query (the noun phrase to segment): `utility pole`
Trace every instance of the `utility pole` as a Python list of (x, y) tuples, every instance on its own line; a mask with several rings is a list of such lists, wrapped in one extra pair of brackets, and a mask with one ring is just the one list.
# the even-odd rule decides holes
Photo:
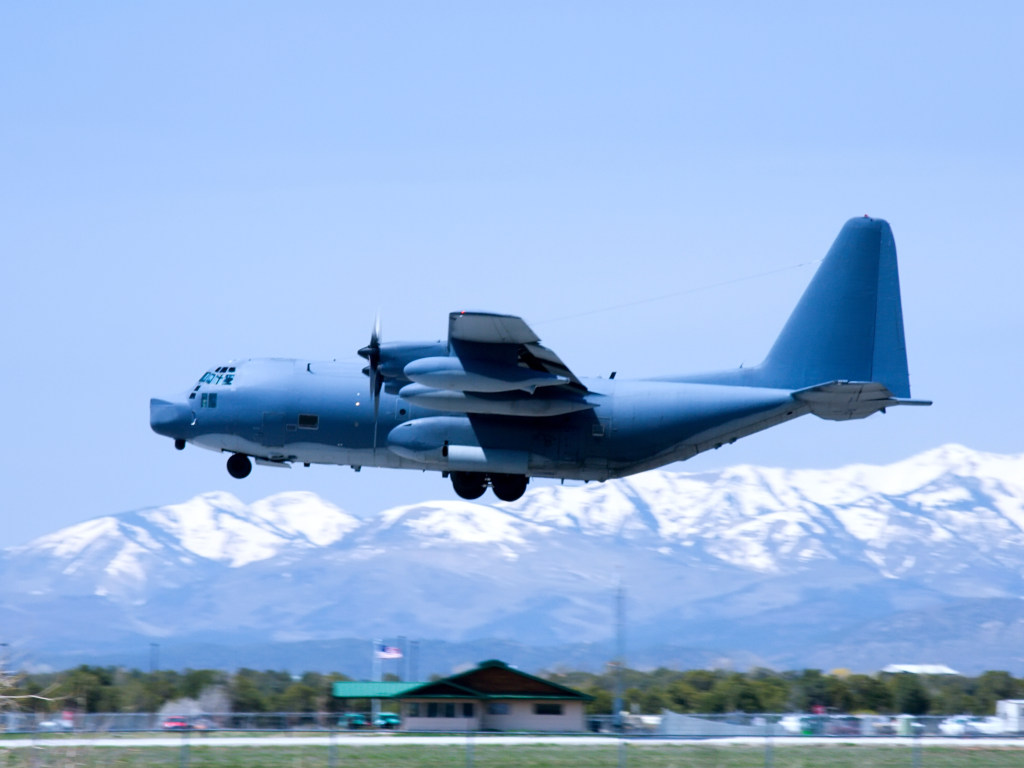
[(621, 578), (616, 594), (616, 628), (615, 693), (613, 703), (613, 724), (616, 731), (623, 731), (623, 725), (621, 713), (623, 708), (623, 672), (625, 664), (625, 591), (624, 582)]
[[(373, 661), (372, 678), (374, 682), (381, 682), (382, 678), (382, 664), (380, 655), (380, 651), (383, 643), (380, 639), (373, 640)], [(379, 713), (380, 705), (379, 699), (371, 698), (371, 719), (370, 726), (372, 727)]]

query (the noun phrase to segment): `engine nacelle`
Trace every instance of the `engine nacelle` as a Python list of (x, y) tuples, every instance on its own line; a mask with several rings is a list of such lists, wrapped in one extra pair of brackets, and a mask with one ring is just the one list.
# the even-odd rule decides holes
[(410, 362), (422, 358), (432, 359), (433, 356), (447, 353), (447, 342), (440, 341), (426, 343), (406, 342), (396, 342), (384, 343), (380, 345), (380, 359), (379, 372), (387, 379), (405, 379), (403, 370)]
[(408, 363), (404, 369), (404, 376), (412, 381), (432, 388), (462, 392), (497, 393), (521, 390), (531, 392), (537, 388), (567, 383), (568, 379), (543, 371), (538, 371), (514, 365), (502, 365), (473, 361), (468, 367), (457, 357), (424, 357)]
[(596, 407), (584, 400), (544, 396), (539, 394), (531, 395), (516, 391), (491, 394), (484, 394), (433, 388), (418, 383), (406, 384), (398, 394), (409, 402), (422, 407), (445, 412), (535, 417), (552, 417)]

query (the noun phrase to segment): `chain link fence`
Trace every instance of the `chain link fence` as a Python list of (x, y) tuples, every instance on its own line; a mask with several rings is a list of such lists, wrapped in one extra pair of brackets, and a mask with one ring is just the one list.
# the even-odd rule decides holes
[[(991, 716), (959, 715), (955, 716), (770, 714), (681, 714), (666, 710), (660, 715), (589, 716), (586, 722), (587, 733), (635, 737), (650, 736), (699, 738), (759, 736), (791, 737), (808, 736), (831, 737), (911, 737), (918, 736), (983, 739), (987, 737), (1024, 738), (1021, 723)], [(394, 728), (373, 728), (371, 714), (317, 712), (313, 713), (214, 713), (198, 715), (166, 715), (154, 713), (50, 713), (0, 712), (0, 734), (60, 733), (90, 734), (148, 732), (277, 732), (388, 731)]]
[(414, 733), (367, 728), (347, 729), (348, 719), (332, 713), (224, 713), (185, 717), (119, 713), (51, 716), (9, 712), (0, 716), (0, 767), (21, 768), (116, 766), (175, 766), (182, 768), (337, 768), (348, 765), (387, 768), (422, 768), (428, 766), (462, 766), (480, 768), (544, 765), (560, 768), (676, 768), (683, 766), (739, 768), (785, 768), (812, 765), (888, 768), (918, 768), (960, 766), (967, 768), (999, 768), (1024, 765), (1024, 734), (998, 729), (997, 718), (953, 717), (782, 715), (685, 715), (665, 711), (661, 716), (591, 717), (586, 734)]

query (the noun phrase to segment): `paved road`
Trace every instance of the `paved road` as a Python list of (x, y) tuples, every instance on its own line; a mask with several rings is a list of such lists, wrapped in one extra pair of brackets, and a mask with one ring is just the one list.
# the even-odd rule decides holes
[[(34, 747), (180, 747), (184, 737), (179, 735), (137, 737), (130, 735), (88, 738), (44, 737), (0, 740), (0, 750)], [(188, 735), (189, 745), (219, 747), (315, 746), (328, 747), (332, 742), (332, 737), (327, 735), (260, 736)], [(518, 736), (472, 735), (474, 746), (506, 745), (607, 746), (617, 744), (624, 739), (610, 736), (534, 735)], [(439, 746), (465, 746), (468, 736), (409, 736), (393, 734), (336, 734), (333, 743), (340, 746), (434, 745)], [(802, 737), (772, 737), (774, 747), (796, 746), (863, 745), (911, 747), (916, 741), (906, 737)], [(639, 745), (673, 745), (682, 748), (695, 745), (737, 745), (764, 746), (765, 737), (671, 738), (648, 737), (624, 740)], [(975, 738), (923, 737), (917, 741), (921, 746), (962, 748), (993, 747), (1015, 747), (1024, 751), (1024, 738)]]

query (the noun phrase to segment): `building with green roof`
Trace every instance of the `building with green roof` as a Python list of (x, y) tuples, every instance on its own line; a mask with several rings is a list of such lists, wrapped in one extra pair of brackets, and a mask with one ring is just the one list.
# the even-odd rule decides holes
[(519, 731), (574, 732), (584, 730), (584, 704), (593, 698), (578, 691), (526, 673), (497, 660), (488, 660), (470, 670), (436, 681), (419, 683), (397, 682), (338, 682), (334, 684), (334, 697), (347, 699), (364, 698), (392, 699), (400, 702), (403, 730), (418, 731)]

